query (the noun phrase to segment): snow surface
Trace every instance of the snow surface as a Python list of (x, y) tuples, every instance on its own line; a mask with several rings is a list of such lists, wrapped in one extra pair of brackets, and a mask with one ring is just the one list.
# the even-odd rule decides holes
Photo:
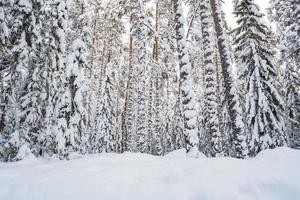
[(206, 158), (203, 154), (196, 156), (199, 158), (186, 157), (184, 150), (179, 150), (162, 157), (140, 154), (129, 153), (119, 154), (106, 154), (90, 155), (82, 157), (74, 155), (70, 161), (53, 160), (49, 161), (36, 159), (31, 157), (26, 160), (14, 163), (0, 163), (0, 200), (7, 200), (108, 200), (114, 199), (145, 200), (241, 200), (295, 200), (300, 199), (300, 151), (286, 148), (279, 148), (275, 150), (268, 150), (261, 153), (255, 158), (244, 160), (239, 160), (231, 158)]

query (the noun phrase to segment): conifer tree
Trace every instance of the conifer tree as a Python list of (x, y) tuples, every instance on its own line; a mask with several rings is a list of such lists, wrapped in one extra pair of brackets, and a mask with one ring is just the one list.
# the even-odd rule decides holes
[(118, 99), (118, 76), (119, 68), (121, 61), (122, 46), (121, 35), (124, 29), (123, 24), (121, 20), (118, 15), (120, 14), (119, 8), (117, 6), (116, 2), (109, 2), (106, 8), (108, 12), (109, 18), (110, 23), (106, 23), (108, 24), (107, 30), (112, 34), (107, 38), (109, 46), (108, 62), (106, 67), (105, 78), (102, 84), (99, 84), (102, 88), (99, 89), (99, 93), (97, 98), (98, 104), (97, 106), (96, 125), (92, 138), (94, 152), (119, 152), (120, 145), (122, 145), (120, 141), (121, 136), (118, 127), (118, 118), (117, 114), (119, 97)]
[(300, 96), (299, 92), (300, 82), (300, 74), (299, 70), (300, 54), (300, 6), (298, 0), (292, 0), (282, 1), (276, 0), (274, 1), (270, 1), (271, 6), (269, 10), (271, 19), (276, 23), (277, 31), (277, 40), (279, 43), (279, 49), (281, 53), (281, 63), (285, 65), (284, 82), (284, 90), (285, 94), (284, 97), (286, 113), (287, 117), (286, 121), (287, 129), (287, 133), (289, 137), (289, 145), (292, 147), (300, 147), (300, 124), (296, 122), (300, 120), (300, 109), (299, 111), (300, 103)]
[[(22, 159), (29, 154), (33, 153), (38, 154), (39, 150), (38, 136), (45, 130), (44, 117), (45, 87), (44, 67), (45, 63), (43, 59), (43, 41), (41, 33), (42, 25), (44, 2), (32, 0), (30, 1), (21, 1), (14, 4), (8, 2), (4, 2), (7, 9), (4, 14), (6, 14), (4, 22), (7, 24), (2, 23), (4, 34), (1, 42), (4, 46), (2, 53), (4, 63), (3, 67), (3, 80), (5, 82), (3, 89), (3, 94), (5, 105), (5, 114), (4, 119), (6, 126), (4, 131), (6, 139), (4, 147), (6, 150), (6, 160), (17, 160)], [(5, 53), (10, 52), (10, 55)], [(9, 34), (9, 28), (11, 31)]]
[(64, 0), (62, 1), (54, 1), (53, 4), (52, 13), (54, 20), (52, 31), (53, 31), (54, 43), (54, 55), (53, 65), (55, 65), (57, 72), (57, 74), (54, 79), (57, 85), (57, 92), (55, 97), (55, 106), (53, 116), (53, 125), (57, 123), (57, 127), (53, 128), (56, 144), (56, 151), (60, 159), (68, 159), (69, 153), (75, 150), (76, 142), (73, 134), (70, 128), (70, 122), (72, 101), (71, 92), (69, 89), (69, 83), (67, 77), (66, 71), (67, 67), (66, 50), (66, 33), (68, 26), (67, 22), (68, 20), (68, 11), (67, 2)]
[(145, 91), (146, 71), (147, 63), (146, 40), (146, 34), (145, 25), (146, 21), (145, 17), (145, 4), (144, 0), (139, 0), (139, 11), (137, 28), (138, 48), (139, 56), (138, 54), (137, 71), (137, 82), (138, 86), (137, 93), (137, 122), (136, 137), (137, 149), (138, 151), (143, 153), (145, 152), (149, 152), (149, 143), (148, 138), (146, 132), (146, 115), (145, 110), (146, 112)]
[(11, 5), (9, 1), (1, 1), (0, 4), (0, 94), (1, 92), (0, 99), (0, 160), (4, 160), (4, 145), (7, 138), (8, 133), (9, 134), (6, 130), (6, 111), (8, 107), (8, 85), (6, 84), (7, 78), (6, 80), (5, 72), (9, 67), (10, 63), (9, 60), (11, 59), (9, 55), (10, 55), (10, 43), (9, 37), (11, 33), (10, 34), (10, 30), (9, 23), (10, 17), (9, 13), (11, 8)]
[(197, 122), (197, 114), (195, 110), (195, 103), (196, 103), (193, 91), (192, 89), (190, 72), (191, 68), (189, 57), (187, 49), (184, 28), (184, 20), (183, 15), (182, 0), (174, 0), (175, 25), (176, 38), (177, 42), (177, 50), (179, 63), (180, 73), (180, 94), (183, 112), (184, 124), (184, 131), (186, 143), (186, 149), (188, 153), (192, 148), (197, 146), (199, 142), (198, 135), (198, 128), (196, 124)]
[(253, 0), (242, 0), (237, 5), (234, 12), (238, 19), (238, 26), (235, 30), (235, 51), (242, 66), (241, 70), (243, 71), (241, 78), (245, 83), (246, 97), (246, 118), (250, 136), (250, 155), (255, 155), (260, 151), (266, 149), (284, 145), (286, 144), (285, 130), (285, 126), (282, 114), (283, 110), (283, 102), (277, 88), (276, 78), (277, 74), (276, 67), (274, 63), (275, 53), (274, 48), (270, 42), (271, 30), (264, 23), (262, 19), (263, 15), (260, 13), (258, 5), (255, 4)]
[(209, 30), (212, 25), (212, 21), (211, 14), (210, 5), (208, 0), (205, 0), (200, 2), (200, 14), (202, 34), (203, 49), (203, 56), (205, 72), (205, 96), (206, 100), (205, 105), (205, 130), (206, 148), (205, 150), (208, 155), (213, 156), (217, 156), (221, 154), (223, 150), (222, 143), (222, 139), (221, 134), (219, 128), (218, 109), (216, 93), (217, 91), (216, 72), (216, 66), (214, 65), (213, 58), (214, 54), (213, 49), (213, 32)]
[(106, 74), (107, 73), (106, 77), (103, 81), (102, 87), (104, 87), (100, 96), (97, 111), (95, 131), (93, 136), (93, 151), (98, 153), (103, 151), (106, 152), (116, 152), (116, 143), (117, 139), (116, 126), (117, 126), (116, 121), (116, 102), (115, 83), (116, 85), (115, 75), (116, 75), (114, 71), (116, 66), (113, 60), (108, 63)]
[(136, 134), (135, 130), (136, 112), (136, 100), (135, 102), (136, 94), (136, 81), (135, 76), (136, 78), (137, 73), (134, 68), (135, 59), (134, 58), (134, 53), (135, 47), (134, 49), (136, 26), (136, 5), (134, 5), (135, 1), (131, 0), (133, 1), (129, 1), (129, 6), (130, 10), (129, 17), (130, 28), (129, 32), (128, 63), (127, 78), (126, 89), (125, 102), (123, 114), (123, 142), (125, 151), (136, 151)]
[(74, 39), (71, 43), (70, 54), (69, 53), (66, 69), (66, 78), (68, 82), (67, 85), (68, 88), (66, 89), (70, 91), (71, 104), (70, 119), (69, 118), (70, 126), (70, 137), (72, 137), (75, 142), (75, 146), (73, 148), (80, 151), (81, 153), (85, 153), (87, 150), (87, 137), (88, 115), (87, 111), (88, 105), (87, 99), (88, 95), (88, 83), (87, 78), (85, 73), (89, 67), (88, 66), (89, 51), (88, 49), (90, 46), (90, 19), (88, 15), (89, 9), (88, 11), (89, 6), (88, 1), (75, 1), (72, 9), (75, 10), (75, 14), (73, 16), (73, 27), (72, 27), (75, 31), (74, 35)]
[(240, 158), (244, 158), (247, 154), (246, 138), (244, 132), (244, 124), (242, 118), (242, 112), (236, 87), (234, 82), (233, 75), (232, 66), (233, 64), (230, 58), (230, 54), (229, 45), (226, 40), (225, 26), (221, 8), (221, 4), (220, 0), (210, 0), (214, 22), (215, 32), (216, 30), (218, 52), (220, 56), (221, 72), (225, 90), (224, 91), (225, 99), (224, 97), (225, 102), (228, 106), (228, 112), (230, 119), (231, 124), (232, 132), (230, 136), (233, 144), (232, 145), (234, 149), (234, 156)]

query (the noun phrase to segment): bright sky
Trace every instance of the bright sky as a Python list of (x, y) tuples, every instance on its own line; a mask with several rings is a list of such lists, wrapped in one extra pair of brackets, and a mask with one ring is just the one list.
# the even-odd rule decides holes
[[(234, 15), (232, 14), (233, 10), (233, 3), (232, 5), (233, 0), (224, 0), (224, 6), (223, 8), (225, 12), (228, 25), (233, 28), (236, 25)], [(266, 9), (269, 5), (269, 0), (256, 0), (256, 3), (260, 6), (260, 10), (265, 14), (266, 14)]]

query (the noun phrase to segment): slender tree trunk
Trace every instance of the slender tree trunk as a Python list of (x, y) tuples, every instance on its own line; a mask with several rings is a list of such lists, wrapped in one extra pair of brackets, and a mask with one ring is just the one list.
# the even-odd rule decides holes
[(197, 113), (195, 109), (195, 103), (196, 103), (193, 90), (191, 83), (191, 78), (190, 74), (191, 68), (190, 60), (186, 44), (186, 39), (184, 31), (182, 1), (183, 0), (173, 0), (174, 5), (175, 19), (175, 26), (177, 45), (178, 58), (179, 62), (180, 74), (180, 85), (179, 83), (180, 91), (180, 95), (182, 104), (184, 121), (184, 129), (186, 144), (186, 149), (188, 153), (192, 147), (197, 146), (199, 142), (198, 133), (198, 127), (196, 126), (197, 120)]
[(205, 73), (204, 77), (205, 77), (205, 95), (206, 99), (205, 102), (206, 106), (205, 119), (205, 126), (206, 148), (206, 153), (210, 156), (217, 156), (222, 154), (223, 149), (221, 140), (221, 136), (219, 128), (218, 108), (217, 99), (217, 85), (216, 76), (217, 70), (216, 66), (213, 61), (214, 57), (213, 44), (213, 33), (208, 29), (211, 25), (211, 17), (209, 4), (209, 0), (203, 0), (200, 4), (200, 16), (202, 32), (202, 39), (204, 48), (203, 53)]
[(131, 25), (129, 40), (129, 54), (128, 73), (127, 86), (126, 93), (124, 111), (124, 115), (125, 121), (124, 119), (125, 127), (127, 127), (123, 129), (124, 133), (123, 132), (124, 136), (123, 140), (124, 148), (123, 146), (124, 151), (130, 151), (134, 148), (133, 145), (133, 134), (134, 122), (133, 124), (134, 118), (134, 98), (133, 94), (134, 90), (133, 81), (133, 40), (132, 32), (133, 16), (131, 13), (130, 20), (130, 27)]
[(158, 39), (159, 23), (159, 0), (157, 0), (156, 5), (156, 18), (155, 16), (156, 21), (155, 30), (156, 31), (155, 38), (155, 54), (154, 58), (157, 62), (158, 61), (159, 51), (159, 43)]
[(149, 143), (148, 139), (146, 135), (146, 113), (145, 88), (146, 72), (147, 62), (146, 41), (145, 18), (145, 7), (144, 0), (140, 0), (139, 3), (140, 10), (139, 11), (139, 20), (138, 27), (139, 31), (138, 40), (138, 48), (139, 52), (138, 61), (138, 65), (137, 69), (138, 75), (137, 77), (138, 81), (137, 108), (137, 128), (136, 132), (137, 140), (137, 150), (140, 152), (145, 153), (149, 151)]
[(214, 22), (215, 29), (217, 37), (218, 43), (217, 41), (219, 51), (223, 78), (225, 90), (225, 97), (228, 104), (229, 117), (230, 117), (232, 129), (232, 135), (233, 147), (237, 158), (243, 158), (247, 155), (247, 151), (245, 142), (244, 129), (244, 125), (241, 114), (241, 107), (239, 103), (239, 98), (235, 87), (233, 78), (230, 58), (228, 45), (226, 41), (226, 36), (224, 30), (224, 23), (221, 15), (221, 11), (220, 4), (219, 0), (210, 0)]

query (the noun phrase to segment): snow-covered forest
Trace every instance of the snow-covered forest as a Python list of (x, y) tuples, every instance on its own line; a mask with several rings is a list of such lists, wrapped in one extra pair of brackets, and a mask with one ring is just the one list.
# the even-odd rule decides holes
[[(0, 200), (178, 200), (296, 200), (300, 198), (300, 0), (0, 0)], [(233, 12), (228, 13), (228, 4)]]
[(199, 151), (210, 157), (222, 157), (245, 158), (256, 156), (260, 151), (282, 146), (300, 149), (300, 0), (270, 0), (267, 16), (263, 14), (254, 0), (234, 0), (235, 28), (229, 27), (224, 14), (222, 1), (217, 0), (43, 0), (0, 0), (0, 161), (18, 161), (30, 156), (50, 159), (54, 157), (67, 161), (73, 152), (81, 154), (134, 152), (163, 156), (175, 150), (185, 148), (187, 153)]

